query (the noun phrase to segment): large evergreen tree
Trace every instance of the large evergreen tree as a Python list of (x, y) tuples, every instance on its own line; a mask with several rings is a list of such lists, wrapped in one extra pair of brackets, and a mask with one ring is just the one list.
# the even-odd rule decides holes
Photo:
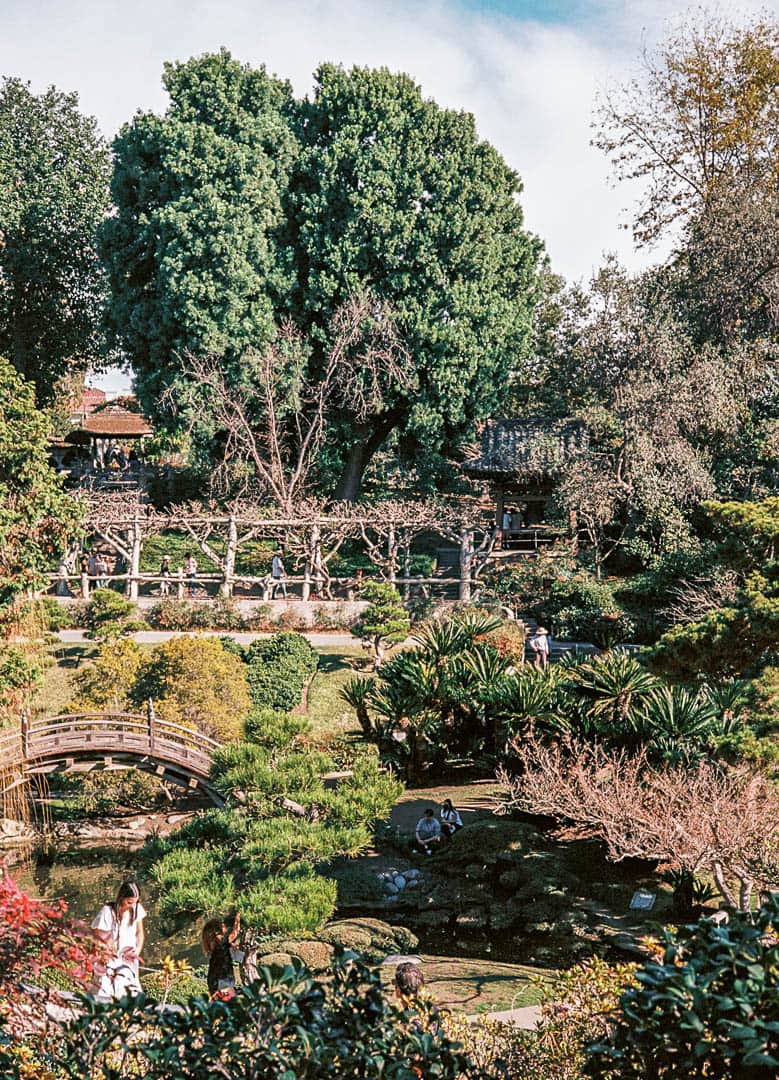
[(410, 452), (448, 450), (472, 430), (474, 422), (499, 410), (510, 364), (526, 350), (536, 291), (540, 243), (527, 235), (517, 198), (522, 184), (493, 147), (478, 139), (472, 115), (443, 109), (425, 98), (409, 76), (358, 68), (349, 71), (326, 64), (318, 70), (314, 97), (299, 108), (302, 150), (290, 200), (299, 271), (295, 316), (318, 336), (335, 308), (352, 292), (366, 286), (396, 310), (417, 368), (418, 385), (385, 400), (382, 411), (361, 425), (342, 430), (339, 444), (345, 451), (338, 495), (356, 497), (367, 461), (392, 430), (399, 429)]
[(80, 373), (103, 352), (100, 325), (104, 299), (104, 278), (96, 248), (97, 230), (108, 209), (110, 162), (107, 148), (97, 132), (95, 121), (80, 114), (76, 94), (62, 94), (52, 87), (39, 96), (32, 93), (27, 83), (8, 78), (0, 85), (0, 354), (8, 357), (18, 371), (35, 384), (39, 403), (50, 401), (57, 381), (72, 372)]
[(166, 66), (163, 81), (171, 100), (166, 115), (138, 114), (115, 140), (116, 161), (112, 189), (118, 213), (105, 224), (103, 246), (112, 286), (110, 318), (116, 338), (132, 362), (141, 396), (149, 412), (166, 415), (161, 396), (182, 378), (181, 352), (218, 355), (240, 382), (240, 358), (247, 346), (262, 347), (273, 335), (275, 310), (289, 292), (291, 256), (278, 244), (277, 233), (282, 223), (281, 199), (295, 147), (289, 114), (292, 102), (289, 85), (239, 63), (225, 51)]
[(439, 109), (408, 77), (387, 72), (322, 66), (312, 100), (294, 103), (287, 85), (238, 63), (225, 51), (166, 68), (164, 81), (172, 100), (165, 116), (139, 115), (119, 135), (113, 191), (119, 213), (106, 226), (105, 247), (114, 293), (111, 316), (119, 340), (133, 364), (144, 403), (164, 418), (165, 391), (187, 377), (183, 351), (216, 355), (237, 385), (249, 376), (250, 366), (240, 362), (247, 348), (265, 346), (282, 320), (290, 316), (311, 344), (307, 383), (315, 386), (327, 361), (334, 314), (356, 293), (368, 294), (395, 313), (416, 367), (416, 378), (386, 389), (376, 400), (375, 414), (356, 420), (348, 405), (334, 414), (328, 447), (322, 455), (342, 497), (355, 498), (371, 455), (395, 429), (409, 450), (448, 451), (498, 406), (509, 362), (526, 348), (541, 245), (524, 232), (517, 178), (492, 147), (477, 138), (472, 116)]

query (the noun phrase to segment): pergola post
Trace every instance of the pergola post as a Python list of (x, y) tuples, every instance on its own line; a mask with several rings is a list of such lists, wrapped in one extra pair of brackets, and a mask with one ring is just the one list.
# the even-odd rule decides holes
[(130, 540), (130, 560), (127, 593), (132, 601), (137, 601), (139, 596), (139, 581), (142, 545), (142, 528), (140, 518), (136, 515), (131, 529)]
[(458, 599), (462, 601), (469, 601), (471, 597), (471, 573), (474, 551), (474, 531), (472, 527), (465, 526), (460, 531), (460, 578)]
[(235, 516), (231, 515), (228, 521), (228, 535), (223, 568), (223, 580), (221, 588), (222, 596), (229, 597), (233, 595), (236, 559), (238, 544), (238, 529)]

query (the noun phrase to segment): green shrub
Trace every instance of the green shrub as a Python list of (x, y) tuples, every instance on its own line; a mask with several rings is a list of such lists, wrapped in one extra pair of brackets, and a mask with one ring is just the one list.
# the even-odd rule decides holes
[(209, 630), (242, 630), (248, 628), (247, 620), (239, 613), (234, 599), (218, 596), (207, 602), (193, 602), (175, 599), (164, 599), (154, 606), (147, 615), (148, 622), (154, 629), (174, 631)]
[(304, 636), (293, 632), (279, 632), (266, 639), (255, 640), (246, 650), (246, 658), (249, 663), (261, 658), (265, 663), (287, 663), (303, 672), (308, 676), (313, 675), (318, 668), (318, 653)]
[(706, 918), (694, 925), (663, 932), (663, 957), (647, 964), (636, 975), (637, 986), (629, 988), (620, 998), (620, 1011), (609, 1035), (592, 1048), (588, 1074), (606, 1080), (641, 1080), (649, 1076), (660, 1078), (719, 1078), (742, 1077), (751, 1080), (772, 1080), (779, 1072), (779, 894), (773, 894), (754, 917), (731, 911), (729, 924), (720, 927)]
[[(147, 1080), (168, 1080), (175, 1073), (177, 1080), (210, 1080), (217, 1075), (244, 1077), (248, 1080), (341, 1077), (409, 1079), (422, 1075), (447, 1080), (467, 1076), (477, 1080), (480, 1074), (443, 1032), (440, 1023), (427, 1023), (423, 1010), (401, 1012), (385, 993), (379, 972), (350, 955), (339, 959), (318, 979), (298, 962), (280, 972), (261, 967), (257, 984), (241, 988), (228, 1004), (193, 998), (182, 1010), (161, 1012), (142, 995), (104, 1004), (92, 1004), (64, 1030), (58, 1065), (71, 1077), (87, 1075), (84, 1063), (88, 1061), (90, 1075), (115, 1075), (120, 1045), (122, 1075), (142, 1076)], [(14, 1052), (0, 1047), (0, 1067), (13, 1067), (10, 1077), (21, 1077)]]
[(49, 596), (41, 596), (37, 602), (43, 626), (52, 633), (71, 628), (76, 625), (70, 608), (57, 602), (56, 598)]
[(248, 741), (267, 747), (282, 749), (286, 747), (292, 747), (299, 738), (310, 731), (311, 723), (307, 717), (255, 706), (245, 719), (245, 736)]
[(98, 641), (104, 641), (148, 628), (146, 622), (136, 616), (136, 606), (126, 597), (110, 588), (93, 590), (86, 608), (86, 622), (89, 637)]
[(269, 665), (260, 659), (247, 664), (246, 676), (250, 697), (256, 707), (267, 708), (275, 710), (290, 711), (298, 706), (301, 702), (306, 680), (302, 673), (293, 668), (288, 669), (285, 665)]
[(121, 770), (91, 771), (81, 778), (76, 789), (81, 807), (86, 814), (101, 815), (115, 813), (122, 810), (141, 811), (150, 811), (167, 801), (160, 779), (137, 769)]
[(224, 650), (240, 659), (245, 662), (245, 649), (236, 639), (228, 635), (222, 635), (219, 640)]
[(280, 632), (267, 639), (254, 641), (246, 650), (247, 669), (246, 673), (250, 696), (255, 706), (284, 711), (290, 711), (300, 704), (304, 688), (316, 670), (318, 663), (318, 655), (308, 641), (298, 633)]

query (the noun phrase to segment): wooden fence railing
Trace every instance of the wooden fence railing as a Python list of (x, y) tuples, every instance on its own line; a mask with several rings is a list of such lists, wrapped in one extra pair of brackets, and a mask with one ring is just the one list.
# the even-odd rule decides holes
[(213, 753), (221, 746), (218, 742), (197, 731), (157, 718), (152, 707), (146, 714), (110, 713), (88, 713), (60, 715), (31, 721), (23, 720), (19, 728), (0, 734), (0, 766), (10, 770), (31, 771), (47, 761), (97, 755), (119, 754), (151, 759), (163, 765), (173, 765), (196, 778), (208, 780)]

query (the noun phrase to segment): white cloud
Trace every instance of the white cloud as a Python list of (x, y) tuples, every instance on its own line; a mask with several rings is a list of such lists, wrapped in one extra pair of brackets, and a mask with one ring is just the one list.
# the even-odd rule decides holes
[[(239, 58), (290, 79), (299, 95), (309, 90), (314, 67), (325, 60), (408, 71), (438, 103), (474, 112), (480, 133), (494, 143), (525, 181), (523, 199), (528, 227), (545, 239), (555, 269), (569, 277), (585, 276), (601, 262), (603, 251), (616, 250), (630, 266), (645, 264), (652, 255), (633, 252), (629, 235), (618, 227), (635, 196), (624, 188), (611, 189), (606, 160), (589, 145), (593, 100), (598, 83), (624, 76), (639, 49), (648, 6), (627, 0), (603, 0), (591, 22), (565, 26), (470, 12), (449, 2), (418, 3), (371, 0), (221, 0), (138, 0), (130, 5), (113, 0), (5, 0), (0, 9), (0, 71), (30, 79), (37, 90), (50, 83), (79, 92), (83, 109), (95, 115), (109, 137), (138, 108), (160, 110), (166, 103), (160, 82), (163, 62), (227, 46)], [(650, 10), (650, 34), (656, 34), (664, 19), (678, 10), (671, 0), (660, 0)]]

